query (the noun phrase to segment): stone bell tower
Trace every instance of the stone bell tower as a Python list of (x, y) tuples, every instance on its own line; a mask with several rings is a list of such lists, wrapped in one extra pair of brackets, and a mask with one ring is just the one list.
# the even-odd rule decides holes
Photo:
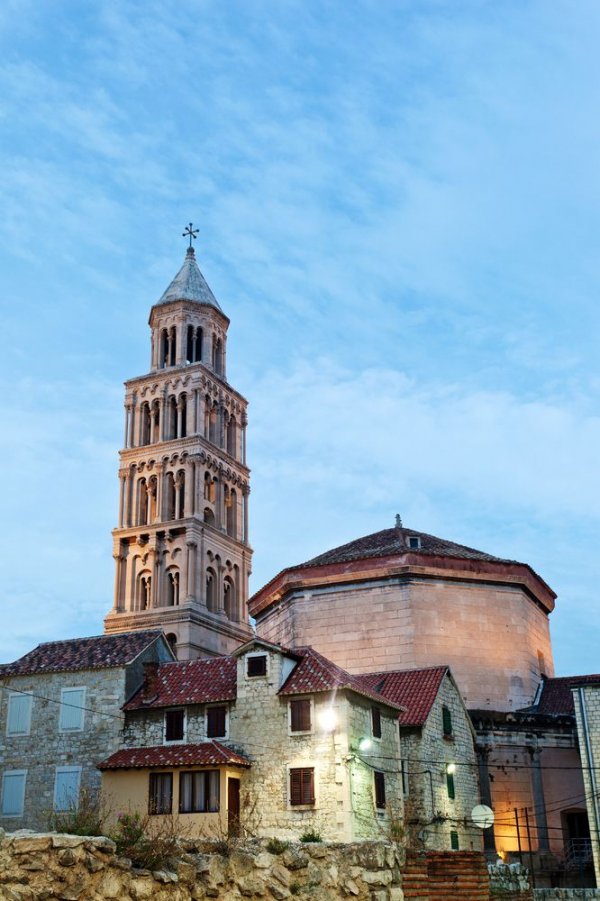
[(180, 660), (229, 653), (252, 635), (247, 619), (248, 582), (252, 552), (248, 542), (249, 471), (246, 465), (247, 401), (228, 384), (226, 376), (226, 345), (229, 322), (197, 266), (192, 240), (197, 234), (190, 224), (184, 233), (190, 243), (181, 269), (150, 312), (151, 344), (150, 373), (126, 381), (124, 446), (120, 453), (120, 496), (117, 528), (113, 532), (113, 554), (116, 564), (114, 606), (105, 619), (105, 633), (162, 627)]

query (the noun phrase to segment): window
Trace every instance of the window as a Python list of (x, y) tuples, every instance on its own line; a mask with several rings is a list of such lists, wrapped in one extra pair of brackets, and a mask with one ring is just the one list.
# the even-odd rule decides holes
[(9, 736), (29, 735), (31, 722), (32, 701), (32, 697), (31, 693), (23, 694), (15, 692), (9, 694), (8, 701), (7, 726), (6, 733)]
[(183, 708), (171, 710), (165, 711), (165, 742), (170, 742), (183, 741), (185, 736), (185, 712)]
[(378, 810), (384, 810), (386, 806), (385, 776), (383, 772), (375, 771), (373, 775), (374, 777), (374, 785), (375, 805)]
[(266, 655), (256, 655), (247, 657), (247, 677), (254, 677), (265, 676), (267, 671), (267, 659)]
[(61, 698), (59, 718), (59, 731), (64, 732), (68, 732), (83, 731), (84, 723), (86, 693), (86, 689), (82, 687), (80, 688), (67, 688), (61, 690)]
[(371, 716), (372, 734), (374, 738), (381, 738), (382, 734), (381, 725), (381, 716), (380, 709), (376, 707), (371, 707)]
[(314, 805), (315, 801), (314, 786), (314, 767), (308, 767), (306, 768), (291, 768), (289, 772), (290, 776), (290, 804), (294, 806), (301, 805)]
[(310, 699), (298, 699), (290, 701), (290, 731), (294, 733), (299, 732), (311, 732), (311, 703)]
[(446, 778), (448, 797), (449, 799), (454, 800), (455, 798), (455, 790), (454, 775), (451, 773), (447, 773)]
[(81, 771), (81, 767), (57, 767), (56, 770), (54, 794), (54, 811), (60, 811), (77, 810), (79, 801), (79, 791)]
[(153, 815), (164, 814), (170, 814), (172, 811), (172, 773), (151, 773), (149, 779), (149, 814)]
[(223, 705), (206, 708), (206, 733), (208, 738), (221, 737), (226, 737), (227, 733), (227, 707)]
[(2, 780), (2, 804), (1, 808), (2, 816), (9, 817), (23, 816), (24, 806), (25, 789), (27, 770), (5, 771)]
[(186, 772), (180, 773), (179, 794), (179, 813), (218, 812), (220, 808), (220, 773), (217, 769), (213, 771)]
[(445, 704), (442, 708), (442, 718), (443, 734), (444, 738), (452, 738), (453, 732), (451, 711)]
[(401, 769), (402, 791), (403, 797), (405, 798), (409, 796), (409, 784), (407, 764), (406, 760), (401, 760)]
[(421, 541), (420, 537), (416, 536), (408, 536), (408, 545), (410, 549), (421, 549)]
[(450, 838), (451, 850), (459, 851), (459, 838), (458, 834), (454, 829), (450, 833)]

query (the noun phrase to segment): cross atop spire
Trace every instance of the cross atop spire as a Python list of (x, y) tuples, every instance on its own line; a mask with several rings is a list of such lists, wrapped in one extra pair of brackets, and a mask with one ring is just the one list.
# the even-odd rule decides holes
[(192, 240), (196, 239), (200, 229), (194, 229), (191, 221), (186, 227), (182, 235), (184, 237), (189, 237), (189, 249), (193, 249), (192, 246)]

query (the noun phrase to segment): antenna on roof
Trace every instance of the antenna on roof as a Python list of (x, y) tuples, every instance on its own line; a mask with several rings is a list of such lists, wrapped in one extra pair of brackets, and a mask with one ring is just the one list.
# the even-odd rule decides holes
[(397, 513), (395, 517), (395, 526), (398, 530), (402, 528), (402, 522), (400, 514)]

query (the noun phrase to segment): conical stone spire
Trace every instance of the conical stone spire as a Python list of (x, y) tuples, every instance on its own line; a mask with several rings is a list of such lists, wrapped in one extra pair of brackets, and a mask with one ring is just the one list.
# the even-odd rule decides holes
[(188, 247), (183, 265), (163, 294), (158, 302), (159, 305), (179, 300), (189, 300), (209, 305), (223, 312), (202, 274), (196, 261), (193, 247)]

